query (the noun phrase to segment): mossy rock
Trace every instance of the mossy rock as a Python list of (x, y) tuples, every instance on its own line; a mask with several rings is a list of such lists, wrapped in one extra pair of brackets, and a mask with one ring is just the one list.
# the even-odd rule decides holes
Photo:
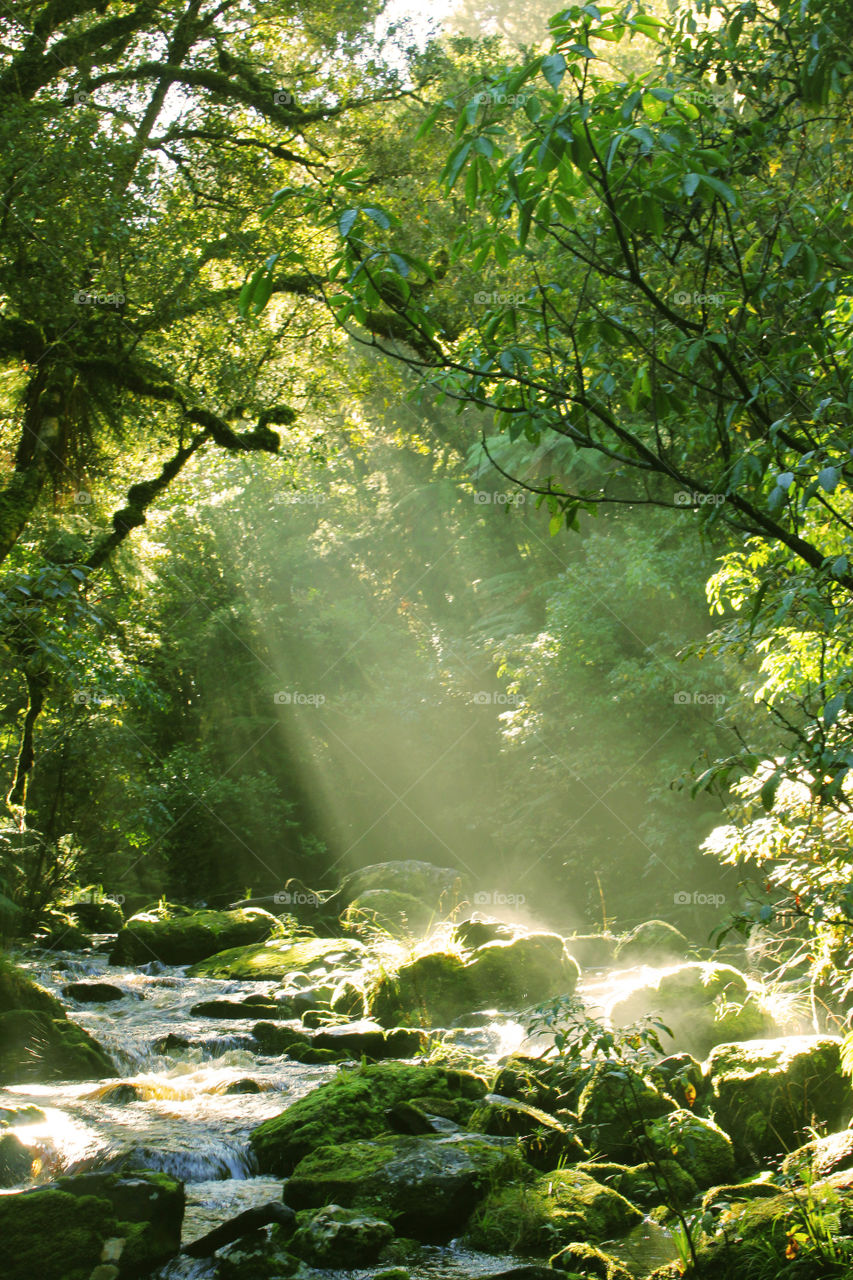
[(659, 965), (684, 958), (688, 952), (689, 944), (685, 936), (671, 924), (662, 920), (651, 920), (640, 924), (622, 938), (615, 949), (614, 962), (621, 967), (629, 967), (640, 964)]
[(581, 1135), (586, 1145), (592, 1150), (600, 1151), (617, 1160), (643, 1159), (643, 1137), (645, 1124), (675, 1110), (675, 1104), (630, 1067), (609, 1063), (599, 1063), (584, 1087), (579, 1099), (578, 1108)]
[(509, 941), (490, 942), (474, 950), (466, 961), (454, 952), (431, 952), (417, 958), (382, 980), (370, 997), (371, 1013), (383, 1023), (409, 1021), (425, 1027), (446, 1025), (466, 1013), (494, 1007), (511, 1009), (559, 994), (571, 995), (577, 984), (580, 968), (567, 952), (560, 935), (540, 933), (521, 936)]
[(781, 1170), (784, 1175), (802, 1178), (822, 1178), (836, 1172), (853, 1168), (853, 1130), (845, 1129), (840, 1132), (829, 1134), (811, 1141), (788, 1155), (782, 1163)]
[(367, 890), (354, 899), (341, 915), (341, 922), (347, 930), (357, 933), (364, 929), (368, 934), (377, 929), (397, 937), (409, 938), (424, 936), (436, 919), (436, 912), (431, 904), (409, 894), (389, 889), (376, 888)]
[(457, 1233), (479, 1201), (495, 1183), (518, 1171), (520, 1162), (512, 1140), (465, 1133), (444, 1136), (420, 1136), (384, 1134), (375, 1138), (319, 1147), (301, 1161), (283, 1187), (283, 1200), (295, 1209), (320, 1207), (331, 1202), (362, 1211), (389, 1222), (396, 1232), (427, 1242), (444, 1242)]
[(376, 1262), (382, 1250), (394, 1237), (393, 1227), (386, 1221), (358, 1211), (331, 1204), (317, 1210), (302, 1211), (299, 1215), (297, 1229), (287, 1245), (292, 1253), (314, 1266), (325, 1268), (343, 1268), (366, 1267)]
[(349, 1071), (345, 1070), (254, 1130), (250, 1136), (250, 1144), (263, 1173), (287, 1174), (310, 1152), (323, 1145), (379, 1135), (388, 1129), (387, 1111), (396, 1103), (410, 1100), (426, 1094), (458, 1104), (458, 1114), (466, 1119), (487, 1090), (485, 1080), (471, 1073), (435, 1066), (419, 1066), (406, 1063), (384, 1062)]
[(750, 1039), (775, 1031), (775, 1023), (760, 1005), (760, 991), (734, 966), (690, 961), (637, 988), (610, 1008), (609, 1014), (615, 1026), (622, 1026), (652, 1015), (659, 1017), (673, 1033), (674, 1047), (703, 1058), (715, 1045), (738, 1039)]
[(698, 1186), (690, 1173), (672, 1159), (664, 1159), (653, 1162), (645, 1162), (634, 1165), (595, 1161), (583, 1162), (575, 1166), (576, 1171), (588, 1174), (603, 1185), (613, 1188), (633, 1203), (648, 1209), (662, 1204), (681, 1205), (689, 1203), (697, 1194)]
[(582, 1240), (597, 1244), (625, 1233), (642, 1220), (641, 1212), (618, 1192), (597, 1182), (587, 1174), (565, 1169), (542, 1174), (529, 1184), (516, 1183), (494, 1189), (474, 1213), (465, 1236), (466, 1244), (490, 1253), (550, 1254), (554, 1249)]
[(291, 939), (272, 939), (260, 945), (228, 948), (196, 964), (188, 971), (190, 976), (243, 980), (284, 979), (294, 974), (319, 971), (326, 975), (349, 969), (357, 973), (368, 957), (367, 947), (357, 939), (325, 938), (310, 938), (295, 942)]
[(0, 1137), (0, 1188), (9, 1188), (26, 1181), (30, 1178), (36, 1153), (22, 1142), (14, 1133), (3, 1133)]
[(124, 999), (129, 993), (109, 983), (93, 981), (80, 981), (66, 984), (62, 988), (62, 995), (79, 1003), (106, 1003)]
[(110, 957), (111, 964), (142, 964), (154, 959), (170, 965), (193, 964), (228, 949), (256, 944), (269, 937), (281, 928), (275, 916), (258, 908), (232, 911), (199, 911), (186, 915), (159, 918), (155, 913), (144, 913), (131, 917), (117, 935)]
[(497, 1136), (511, 1136), (517, 1138), (525, 1159), (535, 1168), (543, 1170), (555, 1169), (560, 1163), (573, 1162), (585, 1158), (586, 1153), (578, 1138), (554, 1117), (539, 1109), (517, 1100), (489, 1093), (472, 1115), (469, 1124), (471, 1130)]
[(658, 1159), (675, 1161), (687, 1171), (701, 1188), (731, 1180), (736, 1166), (732, 1140), (715, 1122), (700, 1117), (687, 1110), (678, 1110), (652, 1121), (646, 1128), (646, 1136)]
[(108, 1055), (83, 1028), (64, 1017), (53, 1017), (38, 1010), (18, 1009), (0, 1014), (0, 1082), (6, 1085), (64, 1080), (73, 1081), (93, 1080), (117, 1074), (117, 1068)]
[(626, 1270), (619, 1261), (595, 1246), (580, 1242), (576, 1242), (567, 1246), (551, 1257), (548, 1266), (559, 1271), (567, 1271), (578, 1277), (591, 1280), (633, 1280), (631, 1273)]
[(92, 945), (92, 935), (83, 927), (76, 916), (65, 910), (57, 908), (45, 911), (41, 916), (35, 937), (36, 944), (52, 950), (64, 950), (75, 951), (84, 950)]
[(483, 945), (497, 941), (511, 941), (523, 930), (519, 926), (495, 919), (476, 916), (457, 923), (453, 931), (453, 941), (468, 950), (474, 950)]
[(81, 927), (91, 932), (102, 933), (118, 932), (123, 926), (124, 918), (121, 906), (114, 900), (97, 900), (82, 899), (66, 901), (60, 904), (61, 908), (76, 920)]
[(0, 1197), (0, 1274), (7, 1280), (89, 1280), (100, 1261), (106, 1239), (123, 1240), (118, 1274), (129, 1277), (142, 1275), (172, 1256), (180, 1246), (180, 1227), (183, 1214), (183, 1187), (165, 1175), (141, 1170), (129, 1177), (107, 1174), (61, 1179), (57, 1185)]
[(797, 1149), (814, 1125), (836, 1130), (848, 1120), (853, 1100), (850, 1083), (841, 1072), (841, 1039), (830, 1036), (796, 1036), (720, 1045), (713, 1050), (706, 1065), (712, 1091), (712, 1105), (716, 1121), (732, 1138), (738, 1159), (759, 1159)]
[(448, 918), (459, 905), (470, 897), (472, 887), (468, 875), (454, 868), (442, 867), (427, 862), (415, 860), (399, 860), (370, 865), (353, 871), (343, 878), (337, 898), (341, 910), (365, 894), (375, 890), (395, 892), (415, 899), (443, 918)]
[(531, 1058), (518, 1054), (512, 1056), (503, 1063), (493, 1082), (493, 1091), (498, 1094), (513, 1098), (530, 1106), (552, 1112), (557, 1106), (561, 1091), (554, 1082), (554, 1072), (553, 1065), (538, 1058)]

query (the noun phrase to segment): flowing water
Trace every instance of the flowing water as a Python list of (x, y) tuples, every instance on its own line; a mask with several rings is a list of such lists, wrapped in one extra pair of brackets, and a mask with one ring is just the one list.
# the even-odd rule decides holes
[[(183, 1242), (187, 1243), (248, 1208), (281, 1198), (281, 1180), (258, 1175), (248, 1142), (250, 1131), (334, 1075), (337, 1066), (300, 1064), (285, 1057), (263, 1057), (253, 1050), (252, 1025), (267, 1016), (261, 1011), (243, 1020), (198, 1017), (189, 1011), (198, 1002), (215, 998), (234, 1000), (271, 992), (280, 984), (187, 977), (185, 969), (154, 964), (135, 968), (111, 967), (104, 953), (30, 952), (16, 957), (16, 962), (44, 986), (58, 994), (66, 983), (81, 980), (106, 980), (126, 993), (122, 999), (105, 1004), (77, 1004), (62, 997), (72, 1018), (86, 1028), (114, 1059), (121, 1074), (95, 1082), (18, 1085), (0, 1090), (0, 1108), (35, 1106), (45, 1115), (43, 1121), (15, 1126), (14, 1133), (34, 1151), (33, 1177), (25, 1185), (44, 1183), (61, 1173), (121, 1165), (130, 1156), (138, 1166), (165, 1171), (185, 1181), (187, 1200)], [(425, 1280), (458, 1280), (493, 1273), (519, 1261), (478, 1254), (453, 1246), (428, 1249), (414, 1272)], [(455, 1043), (494, 1060), (520, 1047), (525, 1033), (516, 1021), (476, 1016), (479, 1026), (454, 1032)], [(202, 1280), (211, 1273), (208, 1262), (181, 1257), (162, 1269), (163, 1280)], [(635, 1249), (670, 1256), (651, 1223), (637, 1234)], [(228, 1092), (247, 1078), (258, 1086), (258, 1092)], [(596, 1004), (603, 993), (600, 985), (593, 988)]]

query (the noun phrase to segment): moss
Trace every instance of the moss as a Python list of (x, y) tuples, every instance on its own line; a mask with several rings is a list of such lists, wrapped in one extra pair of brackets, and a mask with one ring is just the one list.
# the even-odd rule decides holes
[(7, 1280), (86, 1280), (99, 1261), (104, 1239), (121, 1234), (109, 1201), (92, 1196), (80, 1197), (57, 1190), (47, 1190), (0, 1197), (0, 1274)]
[(582, 1136), (590, 1149), (599, 1150), (616, 1159), (643, 1158), (642, 1141), (644, 1123), (676, 1109), (674, 1104), (631, 1068), (623, 1067), (615, 1070), (612, 1064), (600, 1063), (584, 1087), (579, 1100), (578, 1109)]
[(640, 1211), (616, 1191), (575, 1170), (560, 1170), (540, 1175), (531, 1185), (512, 1184), (493, 1191), (476, 1211), (469, 1225), (466, 1242), (489, 1253), (515, 1253), (546, 1254), (578, 1240), (596, 1243), (626, 1232), (643, 1219)]
[(648, 1142), (660, 1159), (672, 1159), (689, 1172), (699, 1186), (704, 1187), (730, 1180), (734, 1174), (735, 1162), (732, 1140), (714, 1121), (699, 1117), (686, 1110), (679, 1110), (649, 1123), (646, 1131)]
[(435, 910), (431, 904), (410, 894), (388, 889), (369, 889), (362, 893), (351, 902), (341, 917), (344, 926), (355, 932), (365, 928), (368, 932), (377, 926), (394, 936), (405, 937), (419, 937), (426, 933), (435, 918)]
[(626, 967), (641, 963), (662, 963), (670, 959), (682, 959), (688, 952), (688, 943), (686, 937), (674, 926), (663, 920), (653, 920), (642, 923), (621, 939), (616, 948), (614, 960), (618, 965)]
[(291, 1252), (308, 1262), (319, 1267), (344, 1267), (349, 1270), (371, 1264), (377, 1260), (381, 1251), (394, 1236), (393, 1228), (385, 1221), (357, 1211), (332, 1204), (317, 1210), (302, 1211), (297, 1218), (297, 1228), (288, 1245)]
[(550, 1258), (549, 1266), (554, 1269), (570, 1272), (576, 1276), (591, 1280), (632, 1280), (631, 1274), (618, 1261), (595, 1246), (579, 1242), (568, 1245)]
[(0, 1083), (17, 1084), (32, 1081), (73, 1080), (92, 1080), (116, 1073), (115, 1065), (102, 1048), (78, 1025), (64, 1018), (53, 1018), (42, 1012), (23, 1009), (0, 1014)]
[(665, 1159), (650, 1163), (642, 1163), (635, 1165), (624, 1165), (612, 1162), (584, 1162), (575, 1166), (576, 1171), (588, 1174), (601, 1184), (612, 1188), (632, 1202), (647, 1208), (662, 1204), (686, 1204), (694, 1198), (698, 1190), (696, 1182), (684, 1168), (673, 1160)]
[(229, 948), (240, 947), (260, 942), (280, 928), (278, 921), (269, 913), (256, 908), (232, 911), (200, 911), (184, 916), (159, 919), (148, 913), (131, 917), (118, 934), (110, 958), (112, 964), (139, 964), (155, 959), (167, 964), (191, 964)]
[(539, 1109), (518, 1101), (490, 1093), (469, 1119), (469, 1127), (473, 1130), (493, 1135), (517, 1137), (525, 1157), (535, 1168), (546, 1170), (556, 1168), (560, 1162), (582, 1160), (586, 1154), (579, 1140), (554, 1117)]
[(347, 967), (357, 969), (368, 958), (364, 944), (355, 939), (334, 939), (312, 938), (297, 942), (290, 939), (272, 939), (260, 945), (220, 948), (218, 953), (200, 961), (189, 970), (189, 975), (242, 980), (286, 978), (291, 974), (324, 967), (328, 972)]
[(278, 1116), (265, 1122), (251, 1133), (250, 1142), (262, 1172), (286, 1174), (309, 1152), (326, 1143), (373, 1137), (387, 1130), (387, 1111), (393, 1104), (426, 1094), (457, 1104), (459, 1118), (469, 1115), (477, 1101), (486, 1093), (486, 1081), (473, 1074), (444, 1068), (393, 1062), (384, 1062), (350, 1071), (342, 1071), (333, 1079), (299, 1100)]
[(840, 1040), (834, 1037), (798, 1036), (717, 1046), (708, 1060), (707, 1070), (712, 1086), (712, 1105), (717, 1122), (733, 1139), (737, 1157), (759, 1159), (798, 1147), (812, 1126), (823, 1125), (835, 1130), (847, 1119), (853, 1094), (840, 1068)]
[(296, 1208), (320, 1207), (331, 1202), (366, 1212), (391, 1223), (395, 1229), (428, 1242), (449, 1239), (463, 1224), (480, 1199), (488, 1193), (489, 1188), (519, 1173), (520, 1161), (511, 1141), (461, 1133), (448, 1136), (419, 1136), (388, 1134), (370, 1139), (320, 1147), (302, 1160), (284, 1186), (284, 1202)]

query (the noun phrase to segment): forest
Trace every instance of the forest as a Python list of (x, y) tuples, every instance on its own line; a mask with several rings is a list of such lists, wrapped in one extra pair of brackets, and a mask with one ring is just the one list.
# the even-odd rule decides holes
[(7, 0), (0, 15), (0, 1278), (16, 1280), (838, 1280), (853, 1275), (853, 132), (853, 9), (843, 0), (625, 0), (616, 4), (445, 0), (427, 12), (400, 0)]

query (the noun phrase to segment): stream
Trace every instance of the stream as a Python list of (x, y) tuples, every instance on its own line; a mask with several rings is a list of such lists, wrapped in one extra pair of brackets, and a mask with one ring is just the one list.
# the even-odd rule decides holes
[[(187, 976), (185, 968), (152, 963), (141, 967), (111, 966), (105, 953), (26, 952), (14, 956), (18, 965), (63, 1000), (70, 1017), (88, 1030), (113, 1058), (122, 1074), (98, 1082), (18, 1085), (0, 1089), (0, 1108), (33, 1105), (44, 1114), (44, 1122), (16, 1125), (13, 1131), (36, 1155), (32, 1185), (48, 1182), (58, 1175), (120, 1165), (131, 1156), (138, 1166), (166, 1172), (184, 1181), (187, 1199), (183, 1230), (184, 1245), (246, 1209), (280, 1199), (282, 1179), (258, 1175), (248, 1143), (250, 1131), (334, 1075), (338, 1064), (306, 1065), (282, 1056), (264, 1057), (257, 1053), (250, 1030), (265, 1014), (237, 1020), (200, 1017), (189, 1012), (196, 1003), (214, 998), (235, 1000), (276, 990), (281, 981), (238, 981)], [(425, 1280), (494, 1274), (523, 1260), (476, 1253), (454, 1244), (425, 1248), (423, 1260), (408, 1270)], [(493, 1062), (517, 1049), (525, 1038), (521, 1024), (505, 1018), (491, 1022), (475, 1014), (477, 1026), (454, 1031), (453, 1042)], [(645, 1271), (674, 1257), (668, 1234), (649, 1220), (610, 1250)], [(104, 1004), (77, 1004), (60, 993), (64, 984), (81, 980), (104, 980), (126, 992), (123, 999)], [(155, 1273), (164, 1280), (201, 1280), (211, 1274), (207, 1261), (180, 1257)], [(606, 984), (600, 977), (590, 984), (595, 1004)], [(250, 1080), (257, 1092), (233, 1092)], [(280, 1023), (300, 1028), (298, 1019)], [(19, 1192), (21, 1185), (0, 1194)]]

